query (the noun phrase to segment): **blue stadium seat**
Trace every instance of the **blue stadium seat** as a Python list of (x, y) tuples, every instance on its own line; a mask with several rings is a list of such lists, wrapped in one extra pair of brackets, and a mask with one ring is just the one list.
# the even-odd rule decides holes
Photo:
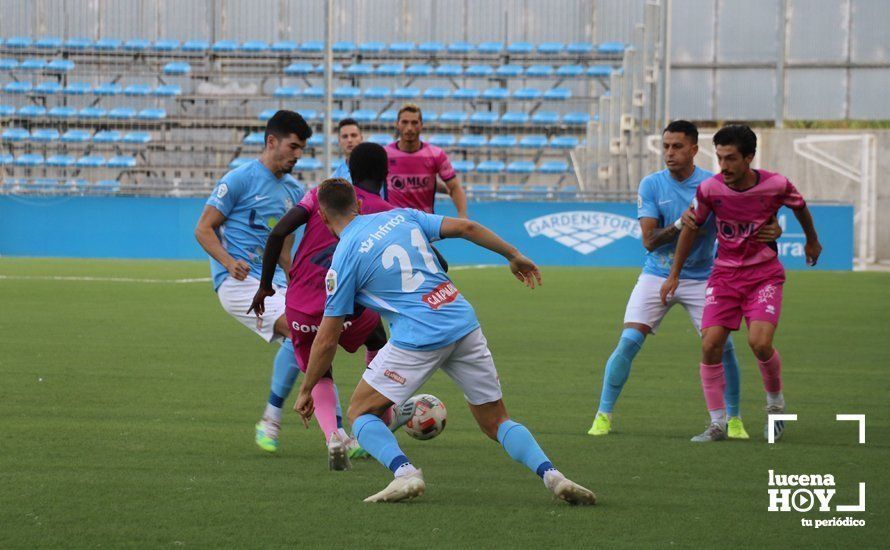
[(264, 41), (260, 40), (252, 40), (250, 41), (245, 41), (241, 46), (241, 51), (249, 53), (260, 53), (267, 52), (270, 48), (268, 43)]
[(500, 77), (512, 78), (513, 77), (518, 77), (522, 75), (525, 69), (520, 65), (512, 64), (506, 64), (500, 66), (496, 69), (495, 74)]
[(470, 123), (478, 125), (492, 125), (498, 122), (499, 117), (496, 112), (474, 112), (470, 117)]
[(568, 165), (565, 161), (557, 160), (544, 161), (538, 166), (537, 171), (544, 174), (562, 174), (568, 172)]
[(95, 183), (94, 188), (97, 191), (107, 193), (115, 193), (119, 192), (120, 188), (120, 182), (113, 180), (101, 180)]
[(13, 94), (24, 94), (31, 91), (33, 87), (31, 82), (18, 82), (14, 81), (6, 84), (3, 89), (6, 93)]
[(389, 109), (380, 114), (378, 118), (378, 122), (383, 123), (393, 123), (397, 121), (397, 110), (393, 109)]
[(545, 100), (564, 101), (570, 99), (572, 95), (570, 90), (566, 88), (553, 88), (545, 91), (543, 97)]
[(569, 78), (579, 77), (583, 75), (585, 70), (583, 66), (575, 64), (571, 64), (569, 65), (563, 65), (558, 68), (556, 72), (558, 77)]
[(507, 111), (501, 118), (501, 123), (507, 125), (511, 126), (528, 124), (530, 116), (526, 112), (516, 111)]
[(19, 69), (23, 70), (34, 71), (44, 70), (47, 64), (46, 60), (42, 59), (26, 59), (20, 63)]
[(489, 141), (488, 146), (492, 148), (512, 148), (516, 146), (518, 141), (516, 136), (512, 135), (497, 135), (492, 137)]
[(451, 96), (452, 90), (448, 88), (440, 87), (430, 87), (424, 91), (422, 97), (426, 100), (439, 100), (446, 99)]
[(64, 143), (70, 143), (68, 144), (79, 143), (84, 143), (90, 141), (91, 137), (90, 131), (85, 130), (73, 129), (67, 131), (61, 136), (60, 141)]
[(258, 114), (258, 119), (264, 122), (269, 120), (276, 113), (278, 109), (265, 109)]
[(128, 144), (148, 144), (151, 140), (151, 135), (147, 132), (140, 132), (129, 132), (123, 136), (122, 142)]
[(440, 116), (438, 112), (427, 109), (424, 109), (423, 114), (423, 121), (427, 123), (432, 123), (437, 122)]
[(131, 168), (136, 166), (136, 160), (133, 156), (129, 156), (117, 155), (119, 156), (114, 156), (108, 159), (107, 164), (108, 168)]
[(49, 95), (54, 95), (62, 92), (63, 87), (60, 84), (54, 81), (47, 81), (39, 84), (33, 88), (33, 92), (40, 94)]
[(115, 83), (103, 83), (93, 88), (93, 94), (99, 96), (112, 96), (121, 94), (123, 90), (119, 84)]
[(444, 44), (440, 42), (434, 41), (431, 41), (422, 43), (417, 46), (417, 51), (426, 54), (437, 54), (442, 52), (445, 48)]
[(10, 128), (3, 131), (2, 136), (3, 141), (17, 142), (21, 142), (26, 141), (30, 139), (30, 134), (27, 129), (19, 128)]
[[(75, 118), (77, 115), (77, 109), (67, 106), (57, 106), (49, 109), (48, 116), (51, 118), (62, 119), (66, 119)], [(36, 116), (42, 116), (40, 115), (33, 115)]]
[(554, 111), (545, 111), (537, 111), (532, 117), (532, 123), (538, 125), (556, 125), (559, 121), (559, 115)]
[(320, 87), (311, 86), (304, 89), (302, 93), (302, 97), (310, 99), (320, 99), (324, 98), (325, 94), (324, 88)]
[(525, 188), (525, 194), (532, 198), (536, 198), (541, 199), (545, 198), (551, 194), (552, 190), (550, 187), (542, 185), (532, 185)]
[(324, 146), (324, 139), (321, 135), (317, 133), (313, 133), (307, 141), (307, 146), (311, 148), (320, 147)]
[(211, 48), (212, 51), (216, 53), (222, 53), (233, 52), (238, 50), (240, 46), (237, 41), (229, 40), (219, 40), (215, 42)]
[(496, 55), (501, 53), (504, 49), (504, 45), (502, 42), (492, 41), (486, 41), (480, 43), (477, 49), (479, 53), (487, 55)]
[(372, 109), (360, 109), (353, 111), (349, 116), (354, 119), (360, 123), (369, 123), (374, 121), (377, 117), (377, 112)]
[(45, 36), (39, 38), (34, 41), (34, 46), (39, 49), (58, 49), (62, 46), (63, 42), (61, 38), (52, 36)]
[(305, 158), (300, 159), (296, 165), (296, 169), (299, 171), (309, 172), (310, 171), (317, 171), (322, 169), (323, 167), (322, 161), (316, 158)]
[(382, 42), (376, 41), (371, 41), (367, 42), (364, 42), (359, 45), (359, 52), (366, 54), (378, 54), (384, 51), (387, 45)]
[(320, 40), (310, 40), (303, 42), (300, 46), (300, 51), (304, 53), (320, 53), (324, 51), (325, 45), (324, 41)]
[(389, 134), (372, 134), (367, 140), (367, 141), (385, 146), (393, 141), (393, 136)]
[(551, 139), (550, 143), (550, 147), (557, 149), (572, 149), (578, 146), (579, 142), (578, 138), (571, 136), (556, 136)]
[(496, 87), (498, 88), (489, 88), (483, 91), (482, 96), (481, 96), (483, 100), (492, 101), (501, 100), (505, 100), (509, 98), (509, 90), (505, 88)]
[(164, 39), (160, 39), (155, 41), (152, 45), (152, 50), (158, 52), (171, 52), (180, 49), (181, 45), (179, 40)]
[(6, 165), (10, 165), (14, 163), (14, 159), (13, 155), (6, 153), (0, 153), (0, 166)]
[(367, 87), (363, 92), (363, 97), (366, 99), (385, 99), (390, 97), (391, 93), (389, 88), (381, 86)]
[(403, 55), (408, 54), (414, 51), (416, 47), (415, 43), (411, 42), (394, 42), (389, 45), (388, 51), (391, 53)]
[(593, 46), (591, 43), (583, 42), (574, 42), (567, 45), (566, 51), (570, 54), (577, 55), (585, 55), (590, 54), (593, 50)]
[(452, 167), (456, 173), (467, 173), (472, 171), (476, 168), (474, 162), (466, 160), (459, 160), (455, 161), (452, 161)]
[(117, 39), (111, 38), (100, 38), (93, 43), (92, 48), (98, 51), (113, 51), (122, 48), (122, 41)]
[(141, 120), (161, 120), (166, 118), (166, 111), (163, 109), (143, 109), (137, 113), (137, 118)]
[(191, 68), (189, 63), (180, 61), (176, 61), (174, 62), (170, 62), (165, 65), (163, 69), (163, 73), (169, 75), (185, 75), (191, 73)]
[(135, 109), (128, 107), (119, 107), (109, 110), (108, 114), (108, 118), (116, 120), (128, 120), (136, 118), (137, 113)]
[(548, 78), (554, 76), (554, 68), (550, 65), (543, 65), (539, 64), (537, 65), (533, 65), (527, 68), (525, 72), (525, 77), (533, 77), (537, 78), (546, 77)]
[(45, 107), (33, 105), (30, 105), (23, 107), (18, 110), (18, 115), (22, 117), (35, 118), (44, 116), (47, 112)]
[(312, 73), (315, 67), (310, 63), (301, 62), (297, 62), (289, 65), (284, 69), (284, 73), (288, 75), (304, 75)]
[[(507, 184), (498, 186), (497, 193), (497, 198), (504, 200), (515, 200), (523, 198), (525, 194), (526, 188), (524, 185), (518, 184)], [(514, 174), (521, 174), (528, 173), (523, 170), (525, 166), (525, 161), (516, 161), (510, 163), (507, 167), (507, 173)], [(513, 171), (510, 170), (512, 166)]]
[(61, 138), (58, 130), (53, 128), (45, 128), (43, 129), (34, 129), (31, 135), (31, 141), (42, 143), (47, 143), (57, 141)]
[(93, 137), (93, 143), (119, 143), (122, 139), (121, 132), (117, 131), (98, 131)]
[(7, 71), (15, 69), (20, 65), (17, 60), (10, 58), (0, 58), (0, 71)]
[(571, 112), (563, 116), (562, 123), (570, 125), (585, 125), (589, 122), (590, 118), (588, 114), (583, 112)]
[(459, 88), (452, 93), (452, 99), (456, 100), (465, 101), (471, 101), (475, 100), (480, 96), (480, 92), (476, 89), (472, 88)]
[(433, 68), (429, 64), (421, 63), (410, 64), (406, 69), (405, 74), (408, 76), (430, 76), (433, 72)]
[(124, 42), (123, 49), (126, 51), (143, 51), (147, 50), (151, 47), (152, 43), (148, 40), (144, 39), (131, 39)]
[(504, 172), (505, 168), (505, 163), (501, 161), (491, 160), (481, 161), (476, 167), (475, 170), (477, 173), (488, 174), (495, 174)]
[(73, 61), (66, 59), (53, 59), (47, 63), (46, 67), (46, 71), (56, 73), (64, 72), (68, 72), (72, 71), (75, 67), (75, 63)]
[[(335, 124), (340, 120), (347, 118), (348, 114), (345, 110), (339, 109), (333, 109), (331, 112), (331, 117)], [(324, 113), (322, 110), (319, 114), (319, 119), (323, 119)]]
[(264, 132), (253, 132), (246, 136), (243, 141), (243, 144), (248, 145), (262, 145), (265, 143), (265, 139)]
[(13, 37), (6, 40), (6, 47), (10, 48), (21, 49), (32, 47), (33, 41), (30, 37), (25, 37), (19, 36), (17, 37)]
[(234, 169), (248, 163), (253, 159), (250, 157), (237, 157), (230, 162), (228, 166), (229, 169)]
[(459, 77), (463, 73), (463, 69), (461, 65), (453, 64), (443, 64), (436, 67), (435, 71), (435, 75), (441, 77)]
[(51, 156), (46, 159), (46, 165), (52, 167), (69, 167), (74, 165), (76, 161), (74, 157), (69, 155), (61, 154)]
[(464, 72), (464, 76), (469, 77), (491, 77), (494, 73), (494, 69), (489, 65), (480, 65), (478, 64), (469, 66)]
[(411, 100), (419, 98), (421, 93), (419, 89), (415, 87), (406, 87), (404, 88), (397, 88), (393, 90), (392, 97), (396, 99), (403, 100)]
[[(344, 73), (345, 69), (343, 64), (338, 62), (332, 65), (332, 72), (335, 74), (339, 74)], [(319, 63), (313, 68), (313, 72), (319, 75), (323, 75), (325, 71), (325, 66), (323, 63)]]
[(45, 161), (43, 155), (32, 153), (21, 155), (15, 158), (15, 165), (20, 166), (27, 167), (31, 167), (42, 166)]
[(620, 54), (624, 52), (626, 48), (625, 44), (620, 42), (616, 42), (606, 42), (602, 43), (597, 46), (597, 52), (601, 54), (612, 55), (616, 54)]
[(92, 120), (102, 118), (106, 116), (108, 112), (104, 109), (99, 107), (86, 107), (79, 110), (77, 116), (81, 119), (87, 119)]
[(469, 116), (466, 112), (462, 111), (447, 111), (442, 113), (439, 119), (440, 122), (446, 124), (461, 124), (467, 121)]
[(545, 55), (558, 55), (562, 53), (565, 49), (565, 44), (558, 42), (543, 42), (538, 45), (537, 49), (538, 53)]
[(378, 76), (398, 76), (404, 74), (405, 69), (403, 64), (399, 63), (390, 63), (386, 64), (382, 64), (376, 67), (374, 74)]
[(525, 149), (540, 149), (547, 146), (548, 140), (546, 136), (532, 134), (534, 135), (527, 135), (522, 137), (519, 142), (519, 147)]
[(15, 107), (8, 105), (0, 105), (0, 117), (6, 117), (14, 115), (16, 111)]
[(451, 147), (455, 145), (457, 141), (454, 135), (448, 134), (434, 134), (429, 137), (427, 141), (431, 144), (435, 146), (444, 148)]
[(540, 99), (542, 95), (541, 91), (535, 88), (521, 88), (513, 91), (513, 98), (517, 100), (524, 101), (529, 101), (536, 100)]
[(346, 74), (353, 76), (367, 76), (373, 74), (374, 69), (372, 65), (363, 63), (356, 63), (351, 65), (346, 68)]
[(296, 87), (284, 86), (276, 88), (273, 94), (273, 97), (282, 98), (296, 98), (300, 97), (301, 93), (300, 88)]
[(352, 53), (356, 50), (356, 45), (350, 41), (337, 41), (332, 44), (331, 48), (334, 53), (338, 53), (343, 54)]
[(470, 149), (476, 149), (484, 147), (487, 145), (488, 141), (486, 137), (482, 135), (472, 134), (461, 136), (457, 143), (458, 147)]
[(64, 89), (63, 93), (67, 95), (83, 95), (88, 94), (92, 92), (92, 86), (90, 83), (82, 82), (70, 82)]
[(178, 96), (182, 94), (182, 89), (179, 85), (165, 84), (157, 87), (154, 91), (154, 95), (160, 97), (167, 97)]
[(457, 42), (453, 42), (448, 45), (447, 49), (449, 53), (458, 55), (467, 54), (472, 52), (476, 49), (474, 45), (467, 42), (459, 41)]
[(123, 90), (124, 95), (137, 97), (138, 96), (147, 96), (151, 94), (152, 90), (151, 86), (143, 84), (133, 84), (128, 86)]
[(209, 41), (204, 40), (187, 40), (182, 46), (182, 50), (186, 52), (203, 52), (207, 51), (210, 47)]
[(361, 91), (359, 88), (351, 86), (342, 86), (337, 88), (333, 90), (332, 97), (336, 100), (350, 100), (359, 98), (361, 95)]
[(515, 54), (524, 55), (532, 53), (534, 50), (534, 45), (528, 42), (513, 42), (508, 45), (507, 49), (507, 53), (511, 54)]
[(90, 39), (78, 37), (67, 39), (64, 43), (64, 48), (70, 50), (80, 51), (85, 50), (92, 47), (93, 43)]
[(299, 46), (296, 42), (284, 40), (285, 41), (277, 41), (271, 45), (271, 51), (277, 53), (292, 53), (298, 50)]
[(588, 68), (587, 71), (587, 75), (593, 77), (607, 77), (611, 75), (613, 71), (612, 67), (608, 65), (596, 65)]

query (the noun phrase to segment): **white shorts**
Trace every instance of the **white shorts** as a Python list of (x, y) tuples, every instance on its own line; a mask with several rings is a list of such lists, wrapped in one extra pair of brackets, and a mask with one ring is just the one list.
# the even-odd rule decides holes
[(651, 334), (655, 333), (662, 320), (672, 306), (678, 303), (684, 307), (689, 315), (696, 330), (700, 332), (701, 323), (706, 294), (707, 280), (681, 279), (673, 298), (666, 307), (661, 301), (660, 290), (666, 278), (644, 273), (640, 275), (631, 295), (626, 308), (624, 323), (635, 323), (647, 325), (651, 328)]
[(363, 378), (368, 384), (398, 406), (414, 395), (436, 370), (441, 369), (463, 390), (466, 400), (474, 406), (501, 400), (502, 395), (498, 374), (481, 328), (477, 328), (456, 342), (439, 349), (422, 351), (401, 349), (393, 346), (391, 340), (383, 347), (365, 371)]
[(218, 288), (218, 297), (223, 309), (242, 324), (257, 334), (267, 342), (282, 341), (283, 337), (275, 333), (274, 326), (277, 319), (285, 314), (285, 289), (277, 286), (273, 287), (277, 293), (265, 299), (265, 314), (259, 318), (252, 311), (249, 315), (247, 312), (259, 287), (259, 280), (249, 275), (245, 280), (240, 281), (232, 277), (227, 277)]

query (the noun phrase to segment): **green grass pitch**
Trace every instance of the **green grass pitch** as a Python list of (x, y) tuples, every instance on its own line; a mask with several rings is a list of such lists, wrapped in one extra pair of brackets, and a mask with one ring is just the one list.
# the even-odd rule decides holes
[[(287, 413), (278, 455), (265, 455), (253, 443), (253, 426), (264, 405), (274, 350), (223, 313), (208, 282), (168, 284), (135, 281), (53, 280), (52, 276), (165, 280), (207, 277), (206, 262), (163, 262), (5, 259), (0, 267), (0, 547), (366, 547), (680, 547), (875, 547), (887, 545), (890, 465), (890, 275), (879, 273), (789, 273), (777, 346), (782, 351), (788, 410), (799, 415), (780, 444), (769, 446), (762, 439), (764, 412), (760, 375), (742, 334), (736, 336), (743, 376), (742, 412), (752, 441), (694, 445), (688, 439), (705, 428), (707, 419), (698, 379), (698, 340), (684, 311), (676, 307), (639, 355), (615, 413), (615, 434), (597, 439), (586, 435), (599, 394), (603, 366), (615, 344), (636, 270), (546, 268), (543, 288), (528, 292), (502, 268), (453, 271), (453, 279), (478, 312), (498, 367), (509, 412), (531, 429), (558, 468), (599, 494), (598, 506), (577, 509), (552, 501), (539, 479), (515, 462), (477, 429), (457, 389), (441, 372), (423, 389), (442, 398), (449, 410), (448, 428), (439, 438), (423, 443), (399, 434), (403, 449), (425, 473), (428, 491), (420, 500), (400, 505), (365, 505), (360, 500), (386, 485), (390, 474), (373, 460), (356, 462), (351, 472), (329, 472), (320, 433), (303, 428), (295, 412)], [(833, 504), (856, 504), (858, 481), (867, 482), (867, 510), (861, 513), (768, 513), (767, 470), (783, 473), (832, 473), (838, 484)], [(335, 370), (344, 405), (361, 372), (363, 355), (340, 352)], [(848, 516), (866, 520), (865, 527), (804, 528), (799, 520)], [(858, 445), (856, 423), (834, 421), (837, 413), (866, 413), (866, 445)]]

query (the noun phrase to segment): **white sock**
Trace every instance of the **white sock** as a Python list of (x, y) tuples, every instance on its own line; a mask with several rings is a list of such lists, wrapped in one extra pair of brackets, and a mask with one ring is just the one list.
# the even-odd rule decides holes
[(767, 392), (767, 406), (776, 406), (784, 408), (785, 404), (783, 394), (780, 390), (780, 392)]
[(409, 462), (401, 465), (397, 469), (394, 473), (394, 477), (399, 477), (406, 476), (412, 474), (418, 470)]
[(344, 442), (348, 440), (349, 436), (345, 430), (346, 429), (340, 428), (339, 427), (338, 432), (338, 433)]
[(719, 409), (715, 410), (708, 410), (711, 418), (711, 422), (724, 426), (726, 423), (726, 413), (725, 409)]
[(555, 484), (564, 479), (564, 475), (559, 471), (555, 469), (550, 469), (545, 472), (543, 477), (543, 481), (546, 487), (551, 490), (554, 488)]
[(282, 408), (274, 406), (268, 403), (267, 404), (263, 415), (264, 419), (265, 419), (280, 423), (282, 415)]

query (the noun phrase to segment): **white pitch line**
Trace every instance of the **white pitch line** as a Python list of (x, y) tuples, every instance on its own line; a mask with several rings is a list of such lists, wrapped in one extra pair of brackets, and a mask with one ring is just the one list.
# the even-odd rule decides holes
[(4, 275), (0, 274), (0, 280), (26, 280), (49, 281), (75, 281), (98, 282), (148, 283), (153, 284), (177, 284), (200, 283), (210, 282), (212, 278), (194, 278), (172, 279), (158, 279), (136, 278), (113, 277), (67, 276), (26, 276)]
[(501, 266), (490, 264), (476, 264), (474, 265), (467, 265), (449, 266), (449, 271), (456, 271), (476, 269), (485, 269), (490, 268), (501, 267)]

